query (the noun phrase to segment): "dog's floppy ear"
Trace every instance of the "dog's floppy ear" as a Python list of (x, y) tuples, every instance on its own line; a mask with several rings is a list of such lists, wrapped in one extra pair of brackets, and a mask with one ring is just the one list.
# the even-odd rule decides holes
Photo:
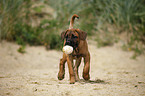
[(79, 34), (81, 40), (86, 40), (87, 34), (87, 32), (85, 32), (79, 29), (76, 29), (76, 30)]
[(67, 31), (63, 31), (61, 34), (61, 39), (64, 40), (66, 32)]
[(61, 38), (63, 41), (68, 30), (64, 31), (61, 33)]

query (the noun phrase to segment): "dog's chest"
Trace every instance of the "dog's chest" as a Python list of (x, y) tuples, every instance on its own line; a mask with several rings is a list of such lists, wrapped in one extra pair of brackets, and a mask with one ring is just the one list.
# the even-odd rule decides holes
[(73, 59), (78, 59), (76, 58), (84, 57), (84, 55), (79, 53), (79, 52), (74, 51), (71, 55), (72, 55)]

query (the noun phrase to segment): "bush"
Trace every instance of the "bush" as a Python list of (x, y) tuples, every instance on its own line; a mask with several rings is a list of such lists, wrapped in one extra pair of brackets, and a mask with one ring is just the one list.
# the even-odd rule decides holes
[[(134, 51), (140, 54), (140, 53), (141, 50), (142, 52), (143, 54), (144, 49), (140, 44), (139, 42), (143, 42), (141, 43), (144, 44), (145, 38), (145, 12), (144, 14), (145, 6), (145, 2), (142, 0), (91, 0), (93, 1), (88, 1), (89, 4), (87, 5), (93, 10), (89, 13), (87, 14), (91, 14), (91, 13), (96, 17), (93, 19), (97, 21), (96, 29), (97, 33), (97, 38), (98, 44), (103, 46), (106, 45), (107, 41), (109, 44), (111, 39), (111, 41), (116, 41), (114, 36), (112, 37), (111, 35), (113, 31), (116, 32), (113, 34), (119, 35), (123, 33), (127, 33), (126, 37), (128, 38), (126, 40), (128, 48), (133, 49), (131, 50), (135, 49)], [(114, 30), (111, 30), (112, 32), (108, 31), (110, 32), (106, 33), (106, 29), (111, 28)], [(109, 40), (104, 41), (106, 38), (105, 36), (109, 33), (110, 34), (107, 38), (109, 39), (110, 37), (110, 40)], [(105, 37), (101, 39), (102, 35), (104, 35), (104, 36)], [(137, 50), (140, 50), (140, 51), (135, 51), (137, 47)], [(101, 32), (103, 33), (99, 34), (101, 30)], [(104, 42), (106, 44), (103, 44)], [(107, 34), (105, 35), (103, 34)], [(102, 44), (100, 44), (101, 42)]]
[[(58, 0), (56, 3), (56, 0), (37, 0), (36, 5), (41, 2), (41, 6), (33, 6), (33, 9), (32, 7), (33, 3), (32, 0), (0, 0), (0, 39), (13, 40), (23, 45), (27, 44), (34, 45), (44, 45), (51, 49), (56, 48), (61, 48), (60, 36), (59, 35), (62, 30), (64, 30), (68, 29), (69, 25), (69, 21), (71, 17), (73, 14), (77, 14), (81, 17), (78, 24), (77, 20), (74, 25), (74, 28), (79, 28), (87, 32), (89, 36), (93, 36), (95, 37), (99, 47), (111, 45), (119, 40), (117, 36), (123, 33), (127, 33), (126, 37), (127, 37), (125, 45), (126, 47), (130, 48), (136, 52), (140, 53), (141, 52), (137, 50), (143, 50), (140, 45), (142, 43), (138, 43), (140, 42), (144, 43), (145, 39), (145, 12), (144, 14), (145, 6), (144, 7), (145, 3), (143, 0), (79, 0)], [(34, 17), (37, 17), (40, 22), (36, 25), (38, 26), (32, 26), (31, 21), (35, 21)], [(45, 12), (43, 8), (45, 8), (44, 4), (52, 8), (51, 13), (50, 12), (46, 13)], [(46, 18), (45, 17), (47, 16), (46, 15), (50, 17)]]
[[(42, 20), (39, 26), (34, 26), (32, 27), (30, 20), (30, 19), (32, 16), (31, 12), (32, 10), (31, 5), (32, 7), (32, 3), (31, 0), (11, 0), (13, 1), (7, 0), (2, 0), (1, 2), (0, 0), (0, 4), (1, 12), (0, 10), (1, 15), (0, 16), (0, 20), (2, 21), (0, 25), (0, 40), (5, 39), (11, 41), (15, 41), (19, 44), (22, 45), (22, 48), (20, 48), (19, 52), (21, 52), (21, 49), (25, 50), (24, 49), (26, 44), (35, 45), (48, 45), (50, 49), (57, 49), (61, 48), (61, 44), (60, 40), (61, 40), (58, 34), (57, 24), (56, 20), (53, 19), (53, 20), (48, 19)], [(39, 10), (39, 14), (43, 15), (39, 9), (41, 9), (36, 7), (37, 8), (33, 8), (34, 11), (36, 11), (36, 14)]]
[(40, 45), (41, 43), (41, 39), (40, 34), (41, 32), (36, 28), (32, 28), (30, 25), (18, 23), (18, 25), (17, 23), (14, 27), (15, 31), (13, 36), (12, 36), (14, 41), (15, 39), (17, 43), (22, 45), (25, 44), (36, 45)]
[(20, 10), (22, 10), (22, 6), (21, 5), (23, 4), (23, 0), (0, 0), (0, 40), (4, 39), (11, 40), (12, 40), (13, 36), (12, 38), (12, 35), (14, 31), (14, 26), (16, 22), (19, 18), (20, 14)]

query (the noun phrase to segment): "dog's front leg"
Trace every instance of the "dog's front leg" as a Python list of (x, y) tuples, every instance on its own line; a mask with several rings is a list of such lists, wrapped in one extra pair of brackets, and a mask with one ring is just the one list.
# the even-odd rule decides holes
[(63, 58), (61, 59), (60, 60), (59, 68), (58, 79), (60, 80), (64, 79), (65, 71), (65, 63), (67, 60), (66, 54), (63, 54)]
[(68, 55), (67, 58), (67, 62), (69, 71), (70, 79), (70, 84), (74, 84), (75, 82), (75, 76), (73, 68), (73, 59), (71, 55)]
[(89, 80), (90, 78), (89, 72), (90, 68), (90, 53), (88, 51), (88, 53), (84, 58), (84, 66), (83, 73), (83, 77), (85, 80)]

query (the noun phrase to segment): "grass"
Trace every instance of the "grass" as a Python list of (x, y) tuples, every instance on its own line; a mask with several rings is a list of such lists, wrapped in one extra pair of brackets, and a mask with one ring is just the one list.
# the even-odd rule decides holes
[[(145, 2), (141, 0), (120, 0), (122, 1), (116, 0), (94, 0), (90, 2), (93, 6), (92, 6), (95, 10), (96, 11), (92, 11), (95, 15), (95, 20), (98, 21), (96, 26), (96, 30), (99, 32), (103, 30), (102, 34), (100, 34), (98, 35), (96, 40), (97, 40), (99, 46), (105, 46), (114, 42), (116, 42), (116, 38), (115, 35), (119, 35), (125, 32), (127, 33), (126, 45), (125, 45), (127, 49), (132, 49), (135, 53), (135, 57), (137, 53), (138, 54), (143, 54), (145, 50), (144, 51), (144, 46), (140, 46), (143, 45), (144, 45), (145, 37), (145, 16)], [(113, 29), (117, 29), (115, 30), (110, 30), (115, 32), (113, 34), (115, 34), (112, 38), (111, 34), (112, 36), (112, 32), (110, 32), (107, 30), (110, 25)], [(101, 36), (104, 35), (104, 38), (102, 39), (99, 37), (103, 37)], [(107, 39), (107, 40), (104, 39), (108, 38)], [(109, 36), (108, 34), (109, 32)]]
[[(56, 3), (56, 0), (37, 0), (36, 4), (43, 3), (39, 6), (32, 7), (34, 3), (32, 0), (0, 0), (0, 40), (5, 39), (11, 41), (15, 41), (19, 44), (23, 45), (27, 44), (34, 45), (45, 45), (49, 49), (61, 49), (62, 43), (60, 37), (60, 33), (65, 30), (69, 28), (69, 20), (73, 14), (77, 14), (81, 17), (79, 21), (75, 21), (74, 28), (79, 28), (87, 32), (89, 36), (95, 36), (96, 40), (98, 43), (98, 47), (106, 46), (110, 46), (119, 41), (118, 36), (124, 33), (127, 33), (126, 36), (127, 37), (126, 42), (123, 48), (132, 49), (136, 54), (140, 54), (144, 53), (144, 45), (145, 39), (145, 11), (144, 13), (145, 7), (145, 2), (142, 0), (86, 0), (58, 0)], [(50, 7), (54, 10), (53, 13), (48, 14), (43, 11), (45, 7), (44, 4)], [(36, 26), (32, 26), (32, 19), (36, 22), (36, 17), (41, 21)], [(47, 16), (47, 18), (43, 18)]]
[(19, 9), (21, 9), (21, 6), (18, 6), (22, 4), (22, 1), (18, 0), (17, 1), (15, 0), (0, 0), (0, 39), (7, 39), (11, 40), (12, 38), (11, 34), (13, 34), (13, 23), (14, 25), (16, 20), (17, 21), (19, 17), (20, 13), (19, 15)]
[[(7, 40), (11, 41), (15, 41), (19, 44), (23, 46), (27, 45), (25, 44), (34, 45), (47, 45), (51, 46), (48, 48), (53, 49), (57, 49), (61, 48), (59, 35), (57, 31), (58, 31), (58, 25), (55, 19), (51, 20), (47, 19), (40, 22), (39, 26), (32, 26), (31, 21), (30, 23), (33, 14), (31, 13), (33, 9), (36, 12), (34, 13), (39, 13), (39, 15), (43, 16), (43, 14), (41, 14), (41, 9), (45, 6), (40, 6), (33, 8), (31, 8), (33, 4), (31, 0), (1, 0), (0, 3), (1, 6), (0, 7), (1, 8), (0, 15), (0, 22), (1, 20), (0, 29), (0, 40), (6, 39)], [(25, 47), (21, 48), (24, 49)]]

